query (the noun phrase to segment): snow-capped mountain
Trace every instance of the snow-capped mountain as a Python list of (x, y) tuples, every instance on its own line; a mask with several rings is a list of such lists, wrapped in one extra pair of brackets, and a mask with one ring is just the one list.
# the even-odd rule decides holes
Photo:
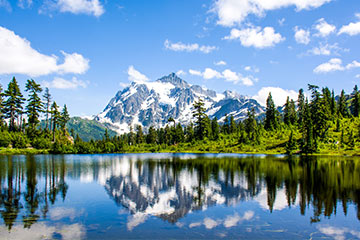
[(229, 91), (219, 94), (212, 90), (205, 89), (201, 86), (189, 84), (174, 73), (152, 82), (133, 82), (127, 87), (117, 93), (115, 97), (111, 99), (109, 103), (103, 111), (94, 118), (99, 122), (105, 124), (111, 129), (119, 133), (130, 132), (130, 126), (141, 125), (146, 129), (151, 126), (157, 127), (163, 127), (167, 124), (170, 117), (174, 118), (177, 124), (179, 122), (183, 125), (189, 124), (192, 120), (193, 103), (200, 98), (204, 100), (207, 111), (207, 115), (211, 118), (217, 117), (220, 121), (224, 119), (226, 115), (233, 115), (236, 120), (240, 120), (245, 118), (248, 110), (254, 108), (257, 114), (263, 113), (264, 109), (256, 100), (240, 95), (235, 92)]

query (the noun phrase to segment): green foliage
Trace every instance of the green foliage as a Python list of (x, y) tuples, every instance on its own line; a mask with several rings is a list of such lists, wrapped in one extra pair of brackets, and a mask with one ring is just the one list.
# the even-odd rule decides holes
[(12, 80), (8, 85), (8, 87), (4, 94), (6, 98), (5, 102), (4, 103), (4, 110), (6, 118), (8, 118), (10, 123), (10, 130), (16, 130), (16, 125), (15, 121), (23, 112), (23, 107), (22, 105), (25, 99), (24, 99), (17, 82), (15, 77), (14, 76)]
[(11, 142), (11, 136), (8, 131), (0, 131), (0, 147), (8, 147)]
[(265, 115), (264, 128), (267, 130), (275, 130), (278, 128), (279, 124), (279, 113), (275, 106), (274, 102), (272, 98), (271, 92), (270, 92), (266, 102), (266, 111)]
[(39, 95), (42, 91), (42, 89), (39, 84), (37, 84), (32, 78), (31, 80), (27, 80), (26, 87), (26, 91), (29, 92), (28, 104), (26, 107), (26, 112), (28, 116), (28, 121), (29, 125), (33, 128), (39, 123), (39, 118), (40, 114), (43, 110), (43, 104)]
[(26, 148), (28, 143), (28, 140), (24, 134), (20, 132), (12, 132), (11, 135), (11, 143), (13, 148)]

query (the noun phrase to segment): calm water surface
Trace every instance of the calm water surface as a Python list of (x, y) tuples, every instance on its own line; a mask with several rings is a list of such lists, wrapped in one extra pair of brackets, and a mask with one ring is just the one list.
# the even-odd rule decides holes
[(348, 157), (308, 157), (258, 156), (223, 154), (196, 155), (192, 154), (110, 154), (108, 155), (76, 155), (0, 156), (0, 239), (97, 239), (144, 238), (148, 239), (171, 238), (187, 239), (192, 238), (281, 239), (360, 239), (360, 160)]

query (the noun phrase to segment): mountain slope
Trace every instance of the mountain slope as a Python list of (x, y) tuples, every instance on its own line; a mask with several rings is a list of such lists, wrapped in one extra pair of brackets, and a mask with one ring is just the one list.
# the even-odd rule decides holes
[(130, 132), (130, 126), (141, 125), (146, 129), (151, 126), (162, 127), (166, 125), (167, 121), (170, 117), (174, 118), (177, 123), (179, 122), (183, 125), (189, 124), (192, 120), (192, 107), (194, 102), (200, 98), (204, 100), (207, 111), (207, 115), (211, 118), (217, 117), (220, 121), (224, 119), (226, 115), (233, 115), (236, 120), (241, 120), (245, 118), (248, 110), (254, 108), (257, 114), (263, 113), (264, 109), (256, 100), (243, 96), (231, 91), (226, 91), (220, 94), (212, 90), (205, 89), (197, 85), (191, 85), (173, 73), (152, 82), (132, 82), (130, 86), (117, 93), (115, 97), (111, 99), (109, 103), (102, 112), (95, 117), (95, 120), (105, 125), (111, 129), (119, 133)]

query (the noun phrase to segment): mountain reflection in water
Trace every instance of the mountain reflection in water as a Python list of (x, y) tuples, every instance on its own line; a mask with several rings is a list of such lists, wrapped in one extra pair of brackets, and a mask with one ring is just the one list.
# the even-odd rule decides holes
[[(313, 211), (309, 222), (319, 222), (322, 216), (331, 217), (336, 213), (337, 205), (341, 203), (344, 214), (347, 215), (348, 204), (356, 205), (357, 219), (360, 220), (360, 161), (343, 157), (295, 157), (273, 156), (173, 154), (112, 154), (108, 155), (76, 155), (0, 156), (0, 212), (3, 223), (10, 232), (15, 223), (21, 222), (24, 228), (30, 228), (37, 222), (48, 218), (49, 211), (56, 202), (66, 200), (68, 190), (72, 187), (70, 181), (93, 182), (103, 185), (108, 195), (118, 205), (126, 208), (132, 214), (127, 225), (129, 231), (152, 215), (174, 224), (191, 212), (208, 209), (216, 205), (232, 206), (243, 201), (256, 201), (270, 212), (297, 205), (302, 216), (310, 205)], [(248, 212), (242, 218), (249, 218), (252, 213)]]

